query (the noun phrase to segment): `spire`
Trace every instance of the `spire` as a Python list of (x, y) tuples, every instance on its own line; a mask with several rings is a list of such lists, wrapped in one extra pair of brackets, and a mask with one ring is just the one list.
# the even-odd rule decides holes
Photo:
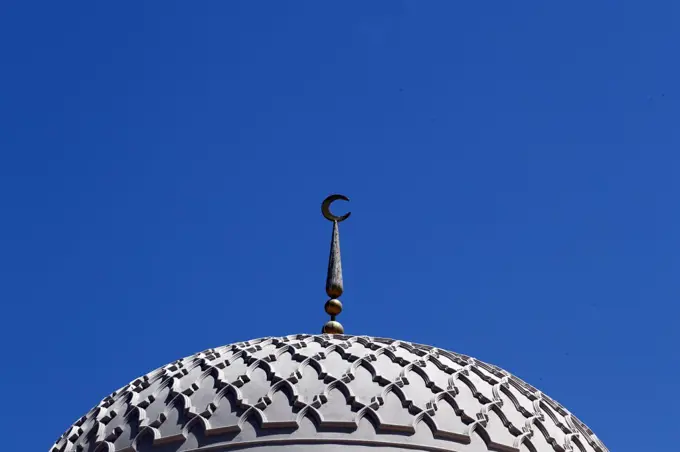
[(323, 202), (321, 208), (323, 216), (328, 220), (333, 222), (333, 227), (330, 251), (327, 277), (326, 284), (326, 292), (330, 299), (325, 303), (325, 312), (330, 315), (330, 320), (322, 327), (322, 333), (329, 334), (344, 334), (344, 328), (340, 323), (336, 321), (336, 317), (342, 310), (342, 303), (338, 298), (343, 294), (343, 284), (339, 234), (339, 223), (350, 217), (351, 211), (340, 217), (333, 215), (330, 211), (330, 207), (331, 203), (337, 200), (350, 201), (346, 196), (337, 194), (327, 197)]

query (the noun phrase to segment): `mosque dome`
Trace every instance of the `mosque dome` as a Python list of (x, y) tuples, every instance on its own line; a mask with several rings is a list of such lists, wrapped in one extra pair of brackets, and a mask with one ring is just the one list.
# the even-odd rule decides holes
[(338, 298), (343, 293), (338, 224), (349, 216), (335, 217), (328, 208), (333, 200), (348, 198), (335, 194), (325, 200), (321, 211), (333, 224), (326, 292), (329, 297), (324, 310), (331, 316), (320, 334), (262, 338), (211, 349), (170, 363), (139, 378), (105, 398), (62, 435), (49, 452), (217, 452), (249, 450), (261, 452), (395, 452), (399, 451), (456, 452), (608, 452), (593, 432), (556, 401), (502, 369), (464, 355), (428, 346), (392, 339), (346, 335), (343, 327), (336, 319), (343, 309)]
[(590, 430), (561, 405), (535, 388), (500, 368), (454, 352), (398, 340), (360, 336), (322, 334), (262, 338), (207, 350), (171, 363), (135, 380), (107, 397), (74, 424), (52, 447), (51, 452), (137, 451), (141, 452), (259, 450), (266, 452), (293, 450), (300, 452), (346, 451), (498, 451), (546, 452), (550, 451), (607, 452), (606, 448)]

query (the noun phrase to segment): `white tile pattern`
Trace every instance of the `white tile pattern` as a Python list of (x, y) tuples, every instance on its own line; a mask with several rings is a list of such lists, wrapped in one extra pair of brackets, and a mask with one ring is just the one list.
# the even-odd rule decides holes
[(217, 451), (254, 448), (268, 450), (358, 450), (387, 451), (410, 450), (435, 451), (607, 452), (606, 448), (588, 428), (560, 405), (531, 386), (499, 368), (462, 355), (428, 346), (401, 341), (363, 336), (295, 335), (259, 339), (207, 350), (176, 361), (139, 378), (107, 397), (72, 426), (51, 448), (51, 452), (176, 452), (194, 450)]

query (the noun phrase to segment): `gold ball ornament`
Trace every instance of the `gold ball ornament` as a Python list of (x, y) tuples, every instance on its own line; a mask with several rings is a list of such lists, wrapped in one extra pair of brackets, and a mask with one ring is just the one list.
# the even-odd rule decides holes
[(325, 305), (325, 312), (331, 316), (335, 316), (341, 313), (342, 309), (342, 303), (340, 300), (336, 299), (333, 298), (328, 300)]
[(329, 320), (323, 327), (322, 332), (325, 334), (342, 334), (344, 333), (344, 329), (342, 325), (338, 322), (333, 320)]

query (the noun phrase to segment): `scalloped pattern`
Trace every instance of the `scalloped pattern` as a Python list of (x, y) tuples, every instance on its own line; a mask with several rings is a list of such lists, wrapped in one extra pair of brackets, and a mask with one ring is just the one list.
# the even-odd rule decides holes
[(172, 452), (205, 450), (218, 451), (250, 449), (313, 451), (326, 450), (383, 450), (541, 452), (609, 452), (593, 432), (558, 403), (516, 377), (497, 367), (467, 356), (427, 346), (391, 339), (343, 335), (294, 335), (258, 339), (207, 350), (171, 363), (135, 380), (107, 397), (74, 424), (51, 448), (50, 452)]

